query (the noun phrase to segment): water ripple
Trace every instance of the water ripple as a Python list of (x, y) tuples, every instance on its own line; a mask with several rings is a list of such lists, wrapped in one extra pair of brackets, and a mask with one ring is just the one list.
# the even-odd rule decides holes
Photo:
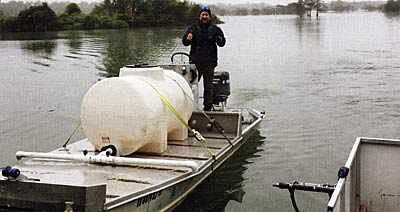
[(51, 65), (50, 64), (39, 61), (33, 61), (33, 65), (34, 64), (46, 67), (50, 67)]

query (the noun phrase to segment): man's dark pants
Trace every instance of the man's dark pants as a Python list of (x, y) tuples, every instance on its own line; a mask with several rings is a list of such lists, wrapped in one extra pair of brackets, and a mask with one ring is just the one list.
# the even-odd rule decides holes
[(213, 104), (213, 86), (214, 70), (216, 66), (217, 65), (210, 65), (196, 64), (196, 67), (198, 71), (198, 79), (200, 82), (201, 77), (204, 76), (203, 83), (204, 87), (203, 100), (204, 110), (209, 112), (212, 108)]

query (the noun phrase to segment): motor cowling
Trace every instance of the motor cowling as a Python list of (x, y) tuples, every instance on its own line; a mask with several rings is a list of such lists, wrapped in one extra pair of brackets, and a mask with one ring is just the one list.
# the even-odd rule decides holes
[(215, 105), (219, 105), (221, 102), (225, 104), (230, 94), (230, 81), (229, 72), (216, 72), (214, 73), (213, 86), (213, 104)]

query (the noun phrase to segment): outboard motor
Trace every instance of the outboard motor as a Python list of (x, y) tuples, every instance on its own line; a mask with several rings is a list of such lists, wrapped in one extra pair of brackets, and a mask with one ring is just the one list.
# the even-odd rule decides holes
[(228, 98), (230, 94), (230, 88), (229, 73), (227, 72), (215, 72), (214, 74), (213, 87), (213, 104), (216, 105), (221, 106), (223, 111), (225, 109), (226, 103)]

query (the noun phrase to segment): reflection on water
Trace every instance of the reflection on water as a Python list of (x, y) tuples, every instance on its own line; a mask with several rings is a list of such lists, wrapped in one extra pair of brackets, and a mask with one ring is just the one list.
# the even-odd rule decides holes
[(27, 51), (27, 53), (34, 55), (38, 57), (43, 57), (50, 58), (54, 51), (57, 46), (57, 42), (53, 40), (36, 40), (34, 41), (21, 41), (21, 49)]
[(212, 174), (192, 193), (187, 197), (183, 203), (174, 210), (175, 212), (186, 211), (223, 211), (228, 202), (232, 200), (241, 203), (246, 192), (243, 190), (244, 182), (247, 179), (242, 175), (247, 169), (248, 165), (253, 163), (254, 159), (253, 158), (259, 157), (258, 152), (262, 151), (261, 147), (265, 141), (265, 137), (261, 136), (259, 131), (257, 130), (237, 152)]
[[(91, 31), (67, 31), (39, 33), (0, 33), (0, 40), (18, 40), (21, 44), (21, 49), (25, 51), (29, 54), (37, 57), (50, 59), (56, 50), (60, 40), (64, 40), (69, 53), (64, 52), (64, 57), (72, 59), (82, 60), (88, 57), (99, 57), (100, 60), (96, 67), (106, 77), (118, 76), (119, 68), (129, 64), (153, 64), (168, 63), (170, 55), (172, 55), (174, 49), (181, 47), (181, 41), (180, 37), (184, 30), (179, 28), (174, 29), (166, 28), (140, 28), (137, 29), (101, 30)], [(34, 64), (43, 65), (47, 65), (36, 61)]]
[(384, 13), (385, 17), (386, 17), (393, 20), (398, 21), (400, 21), (400, 17), (399, 13)]
[(129, 64), (155, 64), (165, 60), (173, 52), (165, 52), (163, 51), (172, 49), (180, 43), (180, 39), (177, 39), (183, 31), (180, 29), (173, 30), (164, 28), (141, 28), (134, 30), (126, 29), (106, 31), (108, 30), (96, 32), (95, 36), (101, 38), (104, 43), (104, 50), (103, 67), (99, 68), (100, 71), (104, 71), (106, 77), (117, 76), (119, 71), (119, 68)]
[(51, 31), (41, 32), (6, 32), (0, 31), (0, 40), (44, 40), (57, 39), (58, 37), (58, 32)]
[(84, 32), (82, 31), (77, 30), (75, 31), (69, 31), (66, 33), (67, 39), (67, 44), (70, 49), (69, 51), (71, 52), (79, 50), (82, 46), (83, 42), (82, 37)]
[(321, 26), (320, 28), (321, 18), (317, 19), (299, 18), (295, 18), (297, 19), (293, 22), (296, 26), (298, 30), (298, 34), (299, 42), (300, 43), (304, 42), (303, 38), (304, 39), (311, 41), (316, 41), (317, 45), (318, 44), (320, 39), (321, 33), (320, 34)]

